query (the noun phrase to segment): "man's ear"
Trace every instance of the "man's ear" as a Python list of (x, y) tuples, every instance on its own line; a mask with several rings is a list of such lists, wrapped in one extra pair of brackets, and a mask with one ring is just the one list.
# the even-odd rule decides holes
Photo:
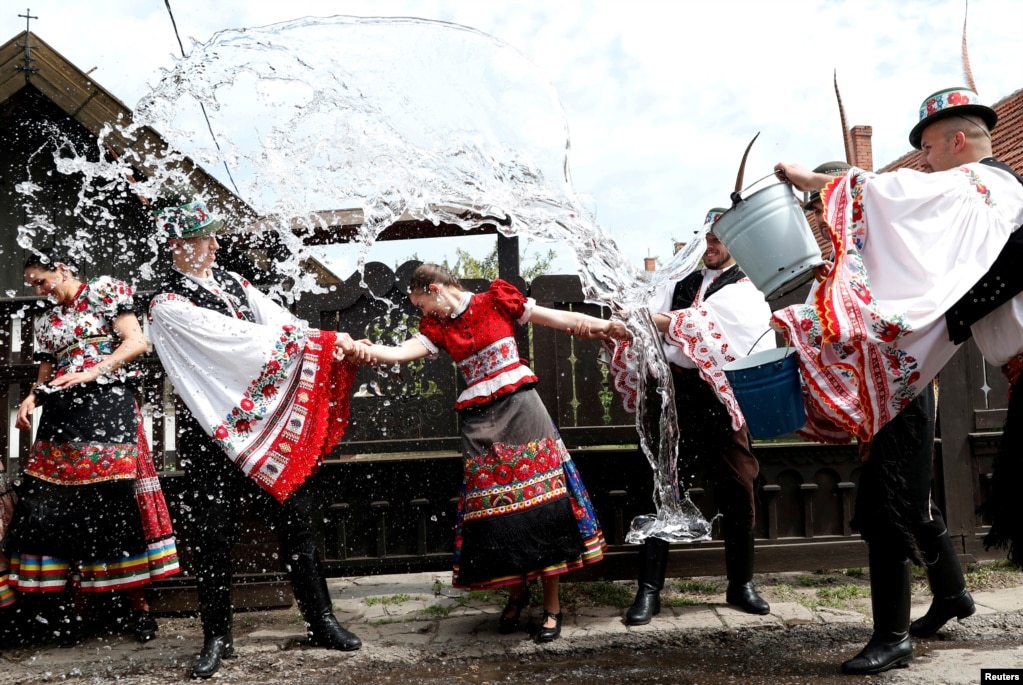
[(965, 133), (962, 131), (956, 131), (954, 138), (954, 143), (955, 151), (958, 152), (962, 151), (966, 146), (967, 139)]

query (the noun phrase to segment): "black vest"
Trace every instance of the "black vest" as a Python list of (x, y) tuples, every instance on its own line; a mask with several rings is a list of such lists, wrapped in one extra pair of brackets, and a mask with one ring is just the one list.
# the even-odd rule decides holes
[[(1018, 228), (1011, 235), (988, 272), (961, 298), (945, 313), (945, 317), (950, 340), (957, 345), (972, 337), (971, 326), (1004, 303), (1012, 299), (1023, 290), (1023, 228)], [(989, 157), (981, 160), (980, 163), (1007, 171), (1023, 185), (1023, 178), (1003, 163)]]
[[(672, 311), (690, 308), (698, 295), (703, 281), (703, 271), (696, 271), (676, 283), (673, 293), (671, 305)], [(745, 275), (737, 264), (722, 272), (717, 279), (711, 283), (704, 295), (705, 300), (724, 287), (742, 279)]]
[[(165, 281), (161, 285), (158, 292), (175, 294), (191, 301), (197, 306), (221, 313), (227, 316), (236, 316), (222, 299), (179, 272), (172, 270)], [(222, 289), (230, 295), (238, 300), (238, 310), (247, 321), (253, 322), (254, 318), (248, 303), (248, 299), (240, 282), (224, 269), (214, 268), (212, 272), (213, 276)]]

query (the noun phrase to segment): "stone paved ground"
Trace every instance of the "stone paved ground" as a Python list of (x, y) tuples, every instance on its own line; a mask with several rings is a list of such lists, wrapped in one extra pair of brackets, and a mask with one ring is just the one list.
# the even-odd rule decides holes
[[(769, 616), (749, 616), (724, 604), (723, 579), (698, 579), (696, 593), (665, 594), (676, 599), (650, 625), (630, 628), (621, 623), (621, 608), (584, 601), (586, 595), (567, 583), (562, 596), (578, 596), (566, 610), (562, 640), (537, 646), (525, 631), (506, 636), (497, 633), (497, 617), (504, 600), (501, 594), (465, 596), (450, 589), (450, 573), (335, 579), (330, 582), (338, 618), (365, 641), (361, 651), (344, 654), (303, 646), (304, 629), (296, 609), (238, 613), (235, 622), (237, 657), (226, 661), (212, 683), (541, 682), (545, 680), (587, 683), (605, 680), (636, 682), (851, 682), (838, 675), (838, 664), (856, 653), (869, 637), (869, 596), (855, 588), (867, 585), (863, 578), (838, 585), (845, 597), (836, 602), (814, 585), (814, 577), (780, 573), (756, 578), (773, 611)], [(0, 685), (44, 682), (154, 684), (187, 681), (190, 662), (201, 645), (201, 631), (196, 617), (161, 617), (158, 638), (141, 646), (128, 635), (101, 635), (69, 650), (46, 644), (4, 648), (0, 662)], [(936, 639), (916, 641), (917, 658), (910, 668), (871, 678), (872, 683), (977, 683), (981, 667), (1023, 668), (1023, 583), (1008, 585), (975, 591), (978, 615), (943, 630)], [(930, 599), (926, 592), (916, 592), (913, 617), (923, 614)], [(634, 591), (634, 584), (604, 584), (603, 593), (618, 588), (618, 599)], [(524, 614), (534, 630), (541, 610), (534, 605)]]

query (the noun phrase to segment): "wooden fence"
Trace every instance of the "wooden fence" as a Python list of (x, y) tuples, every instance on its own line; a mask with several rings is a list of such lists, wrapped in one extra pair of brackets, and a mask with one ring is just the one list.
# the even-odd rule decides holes
[[(461, 479), (457, 417), (451, 408), (460, 384), (454, 364), (443, 355), (393, 372), (364, 367), (359, 370), (352, 399), (352, 418), (346, 437), (324, 465), (319, 486), (323, 510), (318, 522), (324, 559), (330, 575), (354, 575), (449, 569), (455, 505)], [(574, 339), (545, 327), (520, 330), (519, 346), (540, 378), (538, 391), (557, 423), (587, 485), (610, 545), (605, 562), (576, 573), (575, 578), (633, 578), (635, 548), (623, 542), (632, 516), (653, 512), (651, 469), (638, 449), (633, 416), (624, 412), (601, 362), (599, 343)], [(755, 446), (763, 477), (758, 491), (756, 571), (773, 571), (866, 566), (866, 547), (848, 526), (861, 466), (854, 446), (828, 446), (796, 441), (779, 441)], [(942, 373), (939, 405), (940, 437), (936, 442), (935, 494), (959, 548), (967, 558), (992, 557), (979, 544), (987, 525), (974, 513), (983, 497), (1006, 406), (1006, 382), (998, 371), (985, 364), (972, 343), (965, 346)], [(294, 311), (313, 326), (399, 342), (419, 316), (405, 295), (412, 262), (395, 270), (377, 263), (368, 265), (363, 290), (354, 279), (326, 294), (301, 296)], [(176, 523), (185, 574), (162, 585), (163, 608), (187, 608), (192, 601), (188, 524), (178, 510), (180, 482), (174, 445), (174, 398), (154, 353), (140, 362), (146, 374), (139, 393), (155, 457)], [(32, 297), (0, 300), (0, 389), (9, 412), (3, 427), (5, 467), (16, 476), (28, 452), (31, 435), (12, 428), (17, 406), (36, 376), (31, 359), (31, 319), (39, 304)], [(272, 604), (291, 601), (274, 582), (283, 573), (272, 534), (257, 521), (251, 521), (236, 552), (236, 578), (244, 583), (238, 604)], [(584, 303), (576, 276), (544, 276), (518, 286), (543, 305), (602, 315), (599, 307)], [(668, 572), (673, 575), (723, 574), (723, 555), (716, 525), (714, 541), (673, 547)], [(693, 481), (688, 492), (709, 520), (717, 512), (712, 486)], [(478, 292), (488, 284), (471, 281), (465, 286)]]

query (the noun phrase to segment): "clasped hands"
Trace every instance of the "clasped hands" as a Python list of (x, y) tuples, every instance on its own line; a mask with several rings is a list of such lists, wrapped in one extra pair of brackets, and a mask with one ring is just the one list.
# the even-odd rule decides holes
[(567, 329), (568, 334), (581, 338), (589, 340), (593, 339), (606, 340), (632, 340), (632, 334), (627, 329), (623, 321), (616, 319), (603, 321), (603, 325), (594, 326), (591, 321), (584, 320)]
[(376, 361), (372, 355), (370, 349), (370, 341), (366, 340), (355, 341), (348, 333), (338, 332), (336, 335), (334, 357), (336, 361), (346, 361), (356, 364), (374, 364)]

